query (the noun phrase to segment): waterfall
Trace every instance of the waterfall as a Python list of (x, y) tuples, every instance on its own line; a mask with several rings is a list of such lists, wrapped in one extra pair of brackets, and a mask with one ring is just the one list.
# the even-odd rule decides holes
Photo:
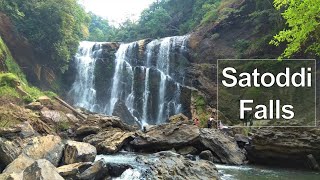
[[(154, 40), (141, 45), (141, 43), (135, 42), (124, 44), (120, 44), (115, 54), (115, 58), (108, 63), (113, 64), (112, 69), (106, 69), (108, 76), (104, 78), (108, 85), (103, 92), (103, 97), (96, 97), (100, 89), (95, 88), (95, 81), (99, 78), (95, 74), (95, 68), (103, 68), (95, 66), (97, 59), (102, 61), (109, 58), (99, 51), (105, 52), (102, 45), (90, 42), (81, 42), (79, 50), (75, 58), (77, 72), (75, 81), (69, 93), (73, 97), (75, 105), (92, 111), (109, 115), (117, 115), (125, 121), (131, 123), (134, 121), (142, 126), (148, 124), (159, 124), (163, 123), (172, 115), (181, 113), (187, 105), (183, 106), (181, 99), (181, 90), (185, 76), (184, 72), (188, 62), (186, 54), (187, 50), (187, 41), (189, 36), (175, 36)], [(102, 102), (100, 102), (102, 98), (107, 98)], [(143, 53), (140, 49), (145, 49)]]
[[(125, 75), (123, 73), (124, 71), (129, 73), (129, 77), (132, 78), (133, 74), (133, 70), (131, 65), (127, 62), (127, 57), (128, 53), (132, 52), (131, 49), (137, 43), (132, 43), (128, 44), (121, 44), (116, 54), (116, 60), (115, 58), (116, 63), (115, 74), (114, 72), (113, 81), (111, 95), (110, 101), (111, 102), (107, 103), (105, 114), (112, 114), (115, 104), (121, 97), (123, 88), (122, 83), (127, 83), (129, 82), (124, 82), (123, 76)], [(129, 98), (134, 99), (133, 94), (129, 94)], [(128, 100), (126, 104), (130, 104), (131, 100)], [(131, 87), (131, 91), (132, 93), (132, 89)]]
[(94, 70), (96, 58), (94, 56), (97, 51), (93, 51), (93, 47), (97, 43), (84, 41), (85, 42), (81, 42), (77, 53), (75, 56), (76, 66), (77, 71), (76, 78), (69, 93), (73, 98), (74, 105), (76, 106), (85, 108), (91, 111), (95, 111), (96, 99), (96, 92), (94, 88)]

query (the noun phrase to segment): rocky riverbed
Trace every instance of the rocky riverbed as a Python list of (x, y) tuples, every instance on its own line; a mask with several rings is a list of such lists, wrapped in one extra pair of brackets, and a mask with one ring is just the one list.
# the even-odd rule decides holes
[[(160, 125), (146, 127), (143, 131), (138, 127), (125, 124), (119, 117), (92, 113), (81, 110), (74, 112), (55, 101), (48, 98), (42, 98), (35, 102), (24, 107), (11, 104), (8, 110), (18, 108), (25, 113), (20, 115), (21, 122), (15, 125), (0, 128), (0, 169), (2, 173), (0, 179), (46, 179), (50, 180), (55, 179), (221, 179), (224, 171), (219, 171), (214, 163), (240, 166), (249, 162), (259, 163), (263, 160), (276, 163), (286, 157), (292, 162), (297, 159), (307, 162), (306, 158), (310, 153), (317, 162), (319, 157), (317, 142), (318, 138), (316, 130), (307, 131), (294, 141), (286, 141), (287, 137), (297, 132), (290, 131), (284, 132), (276, 131), (271, 134), (266, 130), (257, 130), (252, 136), (252, 144), (248, 137), (235, 133), (236, 131), (225, 132), (215, 129), (199, 128), (186, 119)], [(271, 161), (265, 159), (269, 157)]]

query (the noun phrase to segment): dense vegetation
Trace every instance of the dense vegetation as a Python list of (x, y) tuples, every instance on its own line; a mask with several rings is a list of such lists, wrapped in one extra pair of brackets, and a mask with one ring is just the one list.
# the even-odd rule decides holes
[(31, 102), (35, 100), (39, 97), (45, 95), (53, 96), (55, 94), (51, 92), (43, 92), (41, 91), (37, 88), (29, 85), (25, 77), (18, 64), (16, 63), (9, 50), (3, 41), (1, 37), (0, 38), (0, 65), (1, 63), (0, 72), (0, 95), (1, 97), (12, 98), (18, 98), (22, 99), (27, 103)]
[(54, 67), (58, 67), (63, 72), (67, 67), (68, 62), (75, 53), (77, 49), (79, 41), (89, 35), (88, 34), (87, 26), (90, 20), (88, 16), (80, 5), (77, 4), (77, 0), (66, 0), (62, 1), (58, 0), (31, 0), (27, 1), (21, 0), (0, 0), (0, 11), (2, 11), (9, 15), (16, 25), (18, 31), (26, 37), (32, 44), (36, 50), (43, 58), (46, 61)]
[(270, 42), (278, 46), (282, 42), (287, 42), (287, 46), (281, 57), (289, 58), (293, 55), (301, 50), (305, 50), (305, 52), (312, 52), (318, 56), (320, 56), (320, 0), (304, 0), (306, 1), (296, 0), (287, 1), (279, 0), (275, 0), (274, 3), (275, 8), (279, 10), (282, 8), (286, 8), (282, 14), (287, 24), (287, 28), (279, 32), (279, 34), (275, 36), (273, 41)]
[[(67, 69), (68, 62), (76, 52), (79, 41), (83, 40), (98, 41), (115, 41), (128, 42), (146, 38), (159, 38), (167, 36), (183, 35), (191, 32), (202, 26), (212, 24), (225, 18), (231, 13), (237, 11), (241, 17), (241, 11), (246, 8), (235, 9), (231, 8), (230, 4), (236, 4), (240, 1), (232, 0), (160, 0), (156, 1), (143, 11), (139, 20), (135, 22), (128, 20), (116, 27), (112, 25), (106, 20), (91, 13), (86, 13), (76, 0), (31, 0), (27, 1), (19, 0), (0, 0), (0, 10), (11, 17), (15, 24), (18, 32), (25, 36), (34, 47), (40, 56), (43, 62), (63, 72)], [(281, 57), (289, 57), (302, 50), (310, 52), (319, 55), (320, 50), (319, 39), (320, 41), (319, 28), (319, 0), (313, 1), (309, 0), (305, 1), (293, 0), (294, 1), (268, 0), (257, 0), (246, 3), (255, 6), (253, 12), (247, 18), (259, 33), (259, 40), (254, 42), (243, 39), (239, 39), (234, 46), (242, 53), (246, 51), (258, 52), (257, 47), (266, 46), (272, 36), (278, 33), (271, 42), (278, 46), (287, 42), (287, 47)], [(285, 26), (279, 12), (282, 12), (283, 17), (287, 24), (284, 30), (280, 31)], [(272, 22), (273, 32), (263, 30), (270, 29), (270, 24), (264, 22)]]
[[(163, 0), (155, 2), (148, 8), (143, 11), (139, 20), (135, 22), (128, 20), (123, 23), (117, 28), (112, 26), (105, 20), (91, 14), (92, 20), (90, 26), (90, 35), (89, 40), (110, 41), (133, 41), (146, 38), (159, 38), (167, 36), (181, 35), (186, 34), (193, 30), (197, 26), (201, 24), (211, 22), (217, 19), (217, 15), (221, 1), (222, 0)], [(227, 0), (222, 3), (226, 3), (231, 0)]]

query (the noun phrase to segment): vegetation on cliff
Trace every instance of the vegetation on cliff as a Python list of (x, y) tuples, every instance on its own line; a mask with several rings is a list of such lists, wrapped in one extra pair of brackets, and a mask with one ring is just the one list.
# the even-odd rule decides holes
[(18, 64), (16, 63), (9, 50), (3, 41), (1, 37), (0, 38), (0, 65), (1, 63), (0, 70), (0, 96), (8, 98), (8, 99), (13, 97), (23, 99), (23, 101), (28, 103), (33, 101), (39, 97), (45, 95), (45, 94), (50, 95), (54, 94), (51, 92), (43, 92), (41, 91), (37, 88), (29, 85), (25, 77)]
[(63, 72), (67, 68), (68, 62), (76, 52), (80, 40), (88, 36), (88, 31), (87, 26), (90, 20), (88, 16), (80, 5), (77, 4), (77, 0), (67, 0), (63, 1), (57, 0), (34, 0), (30, 1), (16, 0), (0, 0), (0, 10), (6, 13), (14, 22), (18, 31), (28, 39), (32, 44), (38, 53), (47, 58), (42, 61), (47, 61), (46, 63), (50, 64), (54, 67), (58, 67)]

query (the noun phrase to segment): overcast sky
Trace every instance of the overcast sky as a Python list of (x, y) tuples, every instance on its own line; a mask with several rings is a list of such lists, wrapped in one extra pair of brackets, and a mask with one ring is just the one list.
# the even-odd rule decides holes
[(128, 18), (129, 18), (133, 20), (137, 20), (139, 17), (142, 11), (150, 5), (154, 0), (79, 0), (80, 4), (84, 6), (87, 11), (90, 11), (109, 20), (111, 24), (116, 25), (122, 22)]

